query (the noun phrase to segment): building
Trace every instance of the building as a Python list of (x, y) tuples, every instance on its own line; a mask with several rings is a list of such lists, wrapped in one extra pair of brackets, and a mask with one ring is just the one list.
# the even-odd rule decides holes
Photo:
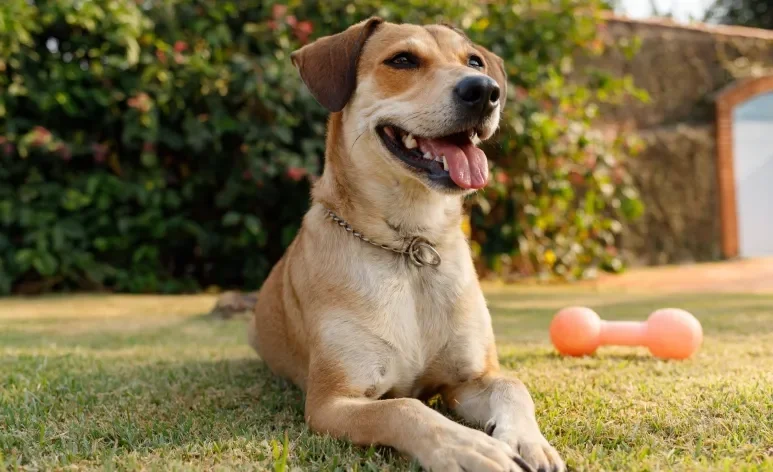
[(607, 41), (639, 38), (642, 47), (632, 60), (612, 48), (601, 57), (578, 60), (580, 66), (598, 66), (618, 74), (631, 74), (636, 85), (650, 93), (651, 103), (628, 103), (603, 107), (599, 126), (610, 132), (637, 132), (646, 142), (647, 150), (629, 162), (647, 208), (644, 218), (632, 225), (623, 242), (623, 247), (636, 264), (682, 263), (740, 257), (773, 256), (773, 31), (739, 27), (677, 24), (665, 19), (633, 20), (612, 16), (606, 20)]

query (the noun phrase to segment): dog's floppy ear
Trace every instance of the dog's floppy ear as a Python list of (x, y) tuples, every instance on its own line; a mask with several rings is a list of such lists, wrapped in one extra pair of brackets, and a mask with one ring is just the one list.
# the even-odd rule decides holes
[(503, 59), (498, 56), (484, 47), (479, 45), (475, 45), (476, 50), (482, 55), (486, 65), (486, 73), (496, 81), (500, 88), (500, 97), (501, 105), (499, 109), (503, 111), (507, 95), (507, 79)]
[(350, 27), (341, 33), (323, 37), (291, 53), (291, 61), (299, 71), (301, 78), (316, 100), (331, 112), (341, 111), (349, 100), (356, 87), (357, 64), (364, 44), (376, 28), (383, 20), (377, 17), (372, 17)]

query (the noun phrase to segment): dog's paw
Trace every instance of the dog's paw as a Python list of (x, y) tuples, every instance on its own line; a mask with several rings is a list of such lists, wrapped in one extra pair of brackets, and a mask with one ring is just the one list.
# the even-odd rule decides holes
[(433, 444), (426, 453), (419, 456), (419, 461), (426, 470), (433, 472), (533, 472), (531, 468), (522, 461), (511, 447), (505, 443), (478, 431), (460, 425), (443, 431), (434, 438)]
[(493, 437), (507, 444), (536, 472), (566, 472), (566, 466), (558, 453), (539, 432), (524, 433), (511, 429), (499, 427), (491, 422), (485, 426), (485, 431)]

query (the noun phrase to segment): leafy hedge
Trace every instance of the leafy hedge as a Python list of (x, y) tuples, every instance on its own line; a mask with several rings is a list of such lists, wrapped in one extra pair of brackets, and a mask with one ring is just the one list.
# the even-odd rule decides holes
[(314, 38), (340, 30), (373, 13), (394, 21), (428, 22), (445, 18), (467, 29), (473, 40), (486, 44), (505, 59), (512, 84), (505, 128), (489, 154), (495, 157), (494, 184), (471, 203), (474, 246), (480, 267), (500, 272), (541, 273), (580, 278), (596, 267), (614, 271), (623, 267), (614, 250), (623, 221), (642, 211), (620, 158), (628, 152), (623, 142), (605, 142), (589, 129), (597, 100), (622, 96), (633, 90), (628, 81), (596, 74), (586, 88), (565, 82), (574, 54), (601, 48), (596, 0), (539, 0), (483, 3), (471, 0), (418, 1), (340, 0), (321, 2), (250, 0), (4, 0), (0, 6), (0, 293), (72, 289), (109, 289), (134, 292), (178, 292), (216, 285), (252, 288), (259, 285), (294, 235), (308, 203), (309, 185), (322, 166), (325, 113), (304, 88), (288, 58), (291, 51)]

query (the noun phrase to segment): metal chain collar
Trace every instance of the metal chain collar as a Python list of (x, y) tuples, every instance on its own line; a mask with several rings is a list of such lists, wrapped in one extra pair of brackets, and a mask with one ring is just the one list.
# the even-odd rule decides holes
[(327, 215), (340, 226), (357, 238), (376, 247), (396, 253), (408, 256), (412, 263), (418, 267), (428, 266), (438, 266), (441, 262), (441, 258), (438, 252), (430, 242), (419, 236), (412, 238), (406, 249), (401, 249), (382, 244), (378, 244), (355, 230), (345, 221), (328, 208), (323, 207)]

